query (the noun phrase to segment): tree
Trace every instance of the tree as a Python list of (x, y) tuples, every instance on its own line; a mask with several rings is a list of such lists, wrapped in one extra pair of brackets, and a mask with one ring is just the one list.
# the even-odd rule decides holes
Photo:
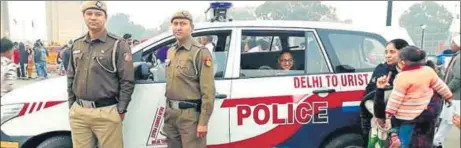
[(228, 16), (234, 20), (256, 20), (257, 18), (254, 12), (255, 10), (255, 8), (249, 7), (245, 7), (243, 8), (231, 8), (228, 12)]
[(335, 8), (323, 4), (319, 1), (267, 1), (259, 6), (255, 11), (256, 16), (261, 19), (268, 20), (292, 20), (313, 21), (338, 21), (338, 17), (336, 16), (336, 12)]
[(406, 11), (402, 14), (399, 23), (401, 27), (406, 28), (411, 38), (416, 42), (420, 42), (422, 35), (422, 29), (419, 27), (423, 24), (427, 26), (426, 28), (425, 35), (430, 35), (430, 39), (433, 41), (442, 41), (446, 40), (449, 35), (449, 28), (453, 18), (452, 14), (443, 6), (431, 1), (425, 1), (421, 3), (417, 3), (413, 5)]
[(122, 36), (127, 33), (131, 34), (133, 39), (140, 39), (152, 36), (154, 31), (152, 30), (147, 29), (142, 26), (138, 24), (134, 24), (130, 19), (129, 15), (123, 13), (119, 13), (114, 15), (109, 18), (107, 24), (107, 28), (110, 32), (120, 36)]

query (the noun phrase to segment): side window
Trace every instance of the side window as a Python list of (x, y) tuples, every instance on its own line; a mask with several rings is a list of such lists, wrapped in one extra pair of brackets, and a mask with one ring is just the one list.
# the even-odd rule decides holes
[[(213, 31), (194, 33), (192, 35), (196, 41), (209, 49), (212, 53), (214, 63), (215, 71), (214, 69), (215, 75), (215, 79), (220, 79), (224, 78), (224, 73), (226, 68), (228, 51), (229, 50), (231, 30), (213, 30)], [(137, 82), (142, 83), (162, 83), (166, 82), (165, 63), (167, 56), (167, 51), (176, 44), (176, 39), (170, 39), (172, 40), (165, 41), (151, 48), (144, 53), (144, 61), (151, 63), (153, 63), (152, 59), (152, 55), (155, 55), (157, 65), (149, 70), (153, 72), (153, 76), (154, 81), (150, 78), (147, 80), (142, 80)]]
[(212, 53), (214, 64), (215, 69), (214, 70), (215, 75), (215, 79), (220, 79), (224, 78), (224, 74), (226, 66), (227, 66), (228, 52), (230, 44), (230, 33), (228, 34), (209, 35), (199, 36), (198, 36), (193, 37), (201, 42), (198, 43), (200, 43), (204, 46)]
[(289, 37), (288, 40), (288, 45), (291, 50), (304, 50), (305, 48), (305, 39), (307, 38), (303, 37)]
[[(258, 40), (258, 41), (253, 48), (245, 52), (245, 50), (241, 53), (240, 69), (241, 77), (247, 78), (290, 75), (297, 75), (304, 74), (305, 60), (305, 50), (292, 50), (287, 47), (282, 47), (282, 44), (278, 45), (281, 48), (278, 50), (273, 50), (271, 43), (279, 38), (278, 42), (286, 41), (290, 38), (298, 38), (305, 39), (305, 31), (285, 31), (263, 30), (243, 30), (241, 35), (246, 37), (251, 40)], [(282, 54), (282, 49), (287, 52)], [(243, 44), (241, 46), (248, 46), (248, 42), (247, 45)]]
[(307, 61), (306, 59), (307, 67), (307, 73), (310, 74), (326, 73), (330, 72), (325, 58), (323, 54), (319, 45), (319, 43), (313, 32), (307, 32), (306, 34), (306, 38), (305, 42), (300, 43), (302, 48), (305, 48), (307, 51)]
[(363, 50), (364, 48), (364, 54), (366, 57), (366, 62), (368, 62), (374, 65), (377, 65), (385, 61), (385, 54), (384, 49), (385, 51), (385, 45), (373, 38), (366, 37), (364, 40), (364, 45)]
[(353, 67), (357, 71), (365, 71), (369, 69), (375, 68), (378, 63), (383, 62), (384, 58), (385, 43), (379, 37), (372, 34), (362, 33), (352, 33), (344, 31), (345, 32), (339, 32), (329, 33), (327, 36), (330, 43), (333, 49), (337, 56), (340, 65), (348, 65)]
[(278, 36), (250, 36), (242, 35), (242, 52), (256, 52), (275, 51), (281, 51), (282, 49), (282, 47), (280, 39)]

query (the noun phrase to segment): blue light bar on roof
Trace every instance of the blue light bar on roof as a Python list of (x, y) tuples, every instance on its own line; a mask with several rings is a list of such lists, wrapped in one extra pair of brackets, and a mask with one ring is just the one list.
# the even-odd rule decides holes
[(232, 3), (230, 2), (212, 2), (214, 3), (210, 3), (210, 7), (214, 9), (227, 9), (232, 7)]

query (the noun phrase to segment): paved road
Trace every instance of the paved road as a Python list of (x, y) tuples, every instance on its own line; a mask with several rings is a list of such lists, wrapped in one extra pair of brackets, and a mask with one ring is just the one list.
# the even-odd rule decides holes
[[(455, 128), (453, 128), (447, 139), (447, 148), (461, 148), (460, 143), (460, 130)], [(18, 88), (25, 85), (30, 84), (41, 80), (18, 80), (14, 87)], [(56, 77), (55, 75), (54, 77)], [(52, 76), (51, 78), (53, 78)]]

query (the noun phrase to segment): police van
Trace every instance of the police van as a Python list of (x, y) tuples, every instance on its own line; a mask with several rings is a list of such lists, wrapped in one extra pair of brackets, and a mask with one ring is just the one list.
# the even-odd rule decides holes
[[(402, 38), (413, 44), (405, 30), (382, 27), (367, 27), (336, 23), (297, 21), (234, 21), (196, 24), (193, 37), (212, 37), (214, 42), (213, 57), (215, 68), (216, 99), (213, 113), (208, 126), (207, 142), (209, 148), (243, 148), (247, 147), (256, 148), (281, 147), (288, 148), (343, 148), (348, 146), (361, 145), (359, 117), (359, 104), (372, 72), (376, 65), (384, 61), (385, 43), (394, 38)], [(71, 143), (67, 97), (66, 77), (59, 77), (28, 85), (13, 91), (1, 99), (1, 146), (6, 146), (26, 148), (60, 148), (71, 147)], [(136, 87), (123, 124), (124, 148), (143, 148), (166, 147), (166, 139), (162, 130), (166, 99), (164, 95), (166, 82), (163, 62), (165, 57), (160, 50), (170, 47), (176, 42), (171, 33), (164, 33), (148, 40), (132, 49), (135, 66)], [(281, 73), (278, 57), (282, 50), (289, 50), (293, 57), (291, 70)], [(251, 46), (259, 46), (260, 50), (249, 52), (245, 49)]]

